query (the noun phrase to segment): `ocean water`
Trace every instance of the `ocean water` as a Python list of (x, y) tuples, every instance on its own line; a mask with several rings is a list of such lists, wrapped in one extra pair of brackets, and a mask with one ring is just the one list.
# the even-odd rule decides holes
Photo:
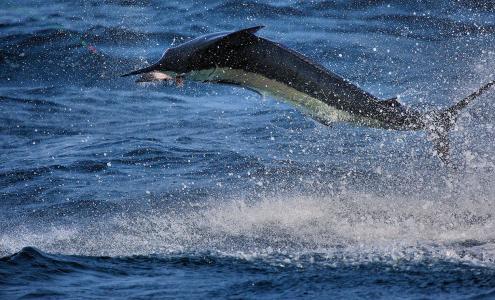
[(220, 298), (253, 299), (330, 298), (495, 299), (495, 91), (488, 92), (465, 110), (451, 136), (454, 167), (445, 167), (434, 156), (425, 132), (395, 132), (343, 124), (323, 127), (287, 104), (236, 87), (186, 82), (183, 88), (172, 85), (139, 85), (121, 74), (157, 60), (165, 48), (203, 34), (265, 24), (259, 35), (278, 41), (301, 52), (381, 98), (399, 97), (403, 104), (424, 110), (449, 106), (495, 77), (495, 7), (492, 1), (252, 1), (212, 0), (203, 2), (138, 0), (78, 1), (5, 1), (0, 2), (0, 298), (98, 299), (103, 298)]

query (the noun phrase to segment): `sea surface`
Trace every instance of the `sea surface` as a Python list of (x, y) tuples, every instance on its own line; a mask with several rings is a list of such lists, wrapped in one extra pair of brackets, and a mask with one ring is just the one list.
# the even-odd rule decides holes
[(495, 77), (495, 3), (489, 0), (387, 1), (254, 1), (250, 0), (166, 1), (138, 0), (76, 1), (1, 0), (0, 5), (0, 299), (31, 298), (68, 299), (94, 298), (265, 299), (319, 298), (416, 299), (495, 299), (495, 91), (490, 91), (465, 110), (451, 135), (453, 167), (444, 166), (433, 154), (426, 132), (389, 131), (346, 124), (320, 125), (287, 104), (238, 87), (186, 82), (183, 87), (165, 84), (141, 85), (119, 75), (156, 61), (166, 48), (209, 33), (265, 24), (259, 35), (287, 45), (381, 98), (399, 97), (402, 104), (426, 111), (451, 105)]

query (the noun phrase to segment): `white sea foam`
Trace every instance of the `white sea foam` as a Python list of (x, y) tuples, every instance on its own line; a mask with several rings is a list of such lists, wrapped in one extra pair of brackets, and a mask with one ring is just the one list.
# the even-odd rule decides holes
[(284, 255), (284, 259), (316, 254), (326, 257), (326, 262), (353, 262), (437, 259), (452, 260), (478, 264), (493, 265), (495, 261), (495, 194), (493, 190), (470, 188), (472, 180), (465, 176), (467, 186), (447, 196), (440, 191), (427, 191), (414, 195), (382, 195), (348, 192), (326, 197), (315, 197), (304, 195), (295, 195), (280, 197), (268, 197), (255, 202), (248, 199), (213, 200), (201, 206), (166, 210), (115, 214), (109, 217), (71, 225), (41, 224), (35, 227), (15, 228), (4, 231), (0, 237), (0, 248), (2, 253), (12, 253), (26, 246), (35, 246), (44, 251), (69, 254), (124, 256), (135, 255), (209, 252), (245, 258)]

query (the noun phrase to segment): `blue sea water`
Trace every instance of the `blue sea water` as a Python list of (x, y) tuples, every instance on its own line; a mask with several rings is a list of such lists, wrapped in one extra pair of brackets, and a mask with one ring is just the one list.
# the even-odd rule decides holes
[(171, 85), (138, 85), (121, 74), (157, 60), (164, 49), (203, 34), (265, 24), (259, 35), (278, 41), (301, 52), (381, 98), (399, 97), (403, 104), (424, 110), (449, 106), (495, 77), (495, 6), (491, 0), (461, 1), (257, 1), (211, 0), (202, 2), (137, 0), (68, 1), (3, 0), (0, 7), (0, 298), (48, 298), (52, 299), (109, 298), (215, 298), (256, 299), (260, 298), (495, 299), (495, 91), (488, 92), (465, 111), (451, 135), (454, 168), (445, 168), (433, 154), (425, 132), (395, 132), (343, 124), (323, 127), (287, 104), (235, 87), (187, 82), (182, 88)]

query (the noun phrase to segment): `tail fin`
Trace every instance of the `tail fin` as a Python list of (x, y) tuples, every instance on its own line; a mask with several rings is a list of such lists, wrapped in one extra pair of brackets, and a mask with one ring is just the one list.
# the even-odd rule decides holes
[(480, 87), (479, 89), (450, 107), (440, 112), (434, 119), (433, 125), (429, 132), (432, 134), (432, 140), (436, 154), (442, 161), (443, 163), (448, 164), (450, 163), (450, 159), (448, 134), (456, 122), (460, 112), (474, 100), (495, 85), (495, 80), (493, 80)]

